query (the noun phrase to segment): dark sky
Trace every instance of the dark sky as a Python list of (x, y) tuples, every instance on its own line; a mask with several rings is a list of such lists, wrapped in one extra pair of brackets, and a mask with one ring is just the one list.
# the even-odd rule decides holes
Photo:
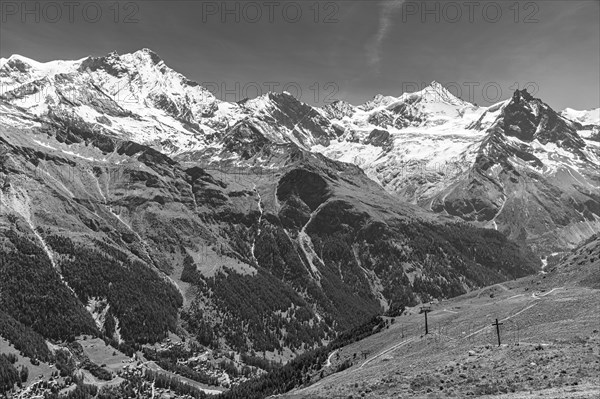
[(152, 49), (171, 67), (193, 80), (204, 83), (222, 99), (237, 100), (272, 87), (280, 91), (284, 87), (304, 101), (319, 105), (332, 99), (344, 99), (355, 104), (362, 103), (378, 93), (397, 96), (436, 80), (464, 98), (482, 105), (508, 98), (516, 87), (527, 88), (555, 108), (586, 109), (600, 107), (600, 0), (492, 1), (478, 0), (478, 6), (466, 1), (318, 1), (313, 0), (283, 1), (120, 1), (78, 1), (69, 16), (69, 6), (62, 2), (33, 1), (25, 2), (0, 0), (0, 56), (7, 57), (15, 53), (41, 61), (82, 58), (88, 55), (104, 55), (112, 51), (122, 54), (144, 48)]

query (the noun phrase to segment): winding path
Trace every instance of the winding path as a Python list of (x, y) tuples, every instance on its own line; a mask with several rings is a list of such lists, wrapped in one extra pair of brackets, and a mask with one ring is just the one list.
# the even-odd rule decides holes
[(337, 349), (330, 353), (330, 354), (327, 359), (327, 363), (326, 361), (325, 367), (331, 367), (332, 363), (331, 365), (331, 359), (335, 353), (337, 353), (338, 350)]
[(354, 371), (361, 369), (366, 365), (372, 361), (380, 357), (401, 347), (416, 340), (417, 338), (416, 336), (401, 342), (395, 345), (390, 348), (383, 351), (378, 354), (367, 360), (356, 369)]
[(476, 298), (478, 298), (485, 292), (489, 289), (497, 286), (501, 288), (505, 291), (508, 291), (511, 290), (504, 285), (505, 284), (499, 283), (481, 289)]

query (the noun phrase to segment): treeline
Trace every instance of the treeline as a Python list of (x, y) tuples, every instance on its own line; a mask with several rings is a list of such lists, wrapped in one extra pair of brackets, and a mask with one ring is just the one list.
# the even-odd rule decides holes
[[(311, 325), (306, 317), (295, 317), (295, 313), (302, 314), (302, 309), (308, 310), (309, 318), (313, 316), (310, 307), (293, 289), (266, 272), (260, 272), (253, 276), (241, 275), (231, 271), (228, 275), (220, 273), (214, 278), (206, 280), (207, 286), (213, 294), (213, 299), (219, 309), (227, 309), (227, 314), (216, 328), (219, 334), (240, 351), (248, 351), (252, 349), (258, 352), (280, 350), (284, 346), (294, 349), (301, 349), (305, 346), (311, 346), (320, 343), (324, 333), (325, 325), (316, 322)], [(280, 314), (289, 310), (292, 314), (287, 317)], [(248, 347), (248, 341), (252, 342), (252, 347)], [(282, 334), (285, 328), (286, 334)]]
[[(322, 283), (327, 296), (335, 302), (343, 303), (354, 312), (367, 310), (372, 297), (362, 269), (373, 272), (382, 283), (384, 295), (390, 305), (390, 316), (400, 314), (404, 307), (435, 298), (449, 298), (466, 293), (465, 284), (469, 287), (485, 286), (534, 273), (538, 270), (540, 262), (530, 250), (507, 239), (503, 234), (493, 230), (477, 228), (464, 223), (436, 224), (419, 221), (396, 220), (385, 223), (369, 220), (353, 221), (343, 203), (335, 202), (322, 209), (307, 230), (311, 237), (315, 250), (328, 267), (322, 272), (328, 279)], [(347, 315), (342, 309), (334, 315), (342, 327), (349, 328), (348, 322), (358, 317)], [(343, 286), (338, 285), (332, 269), (343, 276)], [(340, 220), (346, 223), (335, 228), (329, 225), (331, 220)], [(347, 298), (347, 286), (353, 290), (355, 299)], [(418, 276), (408, 279), (411, 270), (419, 269)], [(361, 320), (368, 318), (362, 315)]]
[[(57, 340), (65, 340), (79, 334), (100, 335), (92, 318), (78, 298), (74, 296), (62, 281), (54, 269), (46, 252), (26, 237), (20, 235), (13, 230), (4, 232), (5, 237), (10, 241), (0, 253), (0, 309), (23, 325), (32, 329), (44, 337)], [(43, 356), (47, 356), (38, 346), (39, 342), (31, 345), (31, 350)], [(27, 333), (23, 338), (31, 342), (38, 340)], [(7, 327), (14, 332), (17, 327)]]
[(86, 303), (93, 297), (107, 298), (110, 307), (104, 332), (111, 337), (116, 324), (114, 317), (118, 317), (121, 335), (125, 341), (141, 343), (154, 342), (164, 339), (169, 331), (176, 331), (178, 308), (182, 306), (183, 300), (175, 286), (164, 279), (139, 260), (127, 258), (122, 251), (110, 246), (103, 246), (102, 252), (73, 242), (68, 238), (54, 235), (47, 237), (47, 243), (55, 251), (61, 255), (60, 262), (64, 277), (82, 302)]
[[(465, 276), (467, 285), (475, 285), (472, 276), (464, 275), (467, 258), (453, 247), (444, 234), (440, 234), (435, 226), (416, 221), (407, 222), (398, 221), (387, 226), (379, 223), (373, 223), (364, 227), (357, 235), (357, 253), (364, 268), (375, 272), (383, 286), (383, 292), (390, 305), (389, 316), (400, 315), (405, 307), (415, 305), (421, 301), (427, 301), (433, 298), (449, 298), (465, 293)], [(487, 277), (491, 274), (481, 266), (473, 263), (473, 267), (481, 269), (481, 275)], [(408, 274), (419, 269), (417, 275), (409, 279)]]
[[(482, 265), (490, 272), (499, 274), (504, 279), (513, 279), (536, 273), (541, 265), (541, 261), (528, 247), (509, 240), (505, 235), (495, 230), (479, 228), (461, 222), (437, 226), (429, 225), (433, 228), (463, 254), (467, 258)], [(474, 277), (483, 283), (487, 281), (479, 275)]]
[[(299, 292), (304, 292), (303, 300), (316, 304), (323, 319), (323, 326), (321, 337), (325, 339), (331, 335), (330, 329), (335, 328), (341, 330), (350, 328), (367, 320), (381, 311), (378, 300), (372, 295), (369, 284), (360, 268), (356, 263), (351, 246), (347, 244), (351, 239), (341, 238), (343, 232), (335, 232), (335, 235), (311, 236), (317, 253), (325, 262), (326, 268), (320, 268), (318, 259), (314, 261), (319, 269), (320, 276), (315, 274), (309, 266), (309, 261), (296, 242), (292, 240), (282, 225), (292, 229), (299, 228), (308, 220), (307, 207), (293, 194), (286, 201), (279, 214), (280, 220), (273, 217), (267, 217), (268, 222), (263, 222), (262, 231), (256, 242), (255, 254), (260, 266), (266, 269), (281, 282)], [(294, 316), (300, 319), (309, 319), (314, 316), (313, 307), (302, 306), (296, 309)], [(296, 345), (297, 337), (295, 330), (289, 338), (290, 342)], [(300, 341), (306, 339), (303, 331), (298, 331)]]
[[(331, 235), (317, 236), (311, 236), (316, 251), (324, 262), (326, 267), (321, 270), (322, 276), (320, 284), (326, 300), (321, 300), (325, 311), (335, 319), (337, 332), (350, 329), (367, 321), (374, 316), (381, 313), (382, 309), (379, 300), (374, 296), (365, 273), (357, 262), (352, 245), (354, 232), (350, 231), (338, 231)], [(372, 254), (375, 259), (380, 254)]]
[(38, 359), (44, 361), (49, 361), (51, 358), (51, 354), (43, 337), (28, 327), (18, 321), (8, 314), (0, 310), (0, 335), (13, 344), (16, 350), (20, 351), (23, 355), (32, 359)]
[(15, 384), (21, 387), (23, 383), (27, 381), (29, 371), (26, 366), (21, 366), (20, 370), (16, 368), (14, 364), (16, 363), (17, 359), (14, 354), (9, 354), (7, 355), (2, 353), (0, 356), (0, 393), (5, 393), (12, 390), (14, 388)]
[[(9, 241), (0, 255), (0, 333), (35, 358), (48, 359), (48, 352), (42, 348), (40, 337), (36, 337), (26, 329), (30, 328), (44, 337), (56, 340), (73, 340), (77, 334), (112, 337), (116, 323), (115, 316), (119, 319), (122, 338), (131, 343), (155, 342), (165, 338), (168, 332), (176, 329), (178, 310), (184, 302), (178, 290), (140, 260), (127, 258), (122, 251), (107, 245), (100, 251), (74, 243), (69, 238), (53, 235), (45, 238), (48, 245), (59, 254), (55, 260), (61, 268), (65, 282), (61, 281), (47, 254), (40, 246), (10, 229), (4, 234)], [(111, 307), (102, 334), (97, 328), (91, 316), (85, 309), (85, 304), (93, 297), (107, 298)], [(75, 297), (66, 284), (76, 292)]]
[(243, 275), (227, 270), (223, 273), (196, 283), (203, 294), (210, 298), (215, 310), (219, 315), (219, 322), (207, 319), (208, 310), (193, 306), (181, 315), (187, 324), (187, 330), (194, 334), (202, 344), (213, 347), (217, 345), (217, 338), (222, 337), (234, 349), (240, 352), (248, 352), (252, 350), (257, 352), (282, 350), (284, 346), (294, 349), (303, 349), (319, 345), (329, 330), (324, 321), (317, 321), (309, 304), (290, 287), (265, 271), (260, 271), (255, 275)]
[(285, 365), (259, 377), (234, 387), (229, 391), (219, 395), (218, 399), (261, 399), (273, 395), (282, 394), (308, 382), (310, 373), (318, 371), (326, 360), (330, 352), (371, 335), (379, 332), (386, 326), (386, 321), (380, 317), (374, 317), (366, 323), (341, 334), (328, 345), (305, 353), (295, 358)]
[(375, 316), (365, 323), (348, 330), (341, 333), (328, 345), (329, 351), (335, 350), (361, 340), (371, 335), (378, 333), (386, 327), (386, 320), (379, 316)]

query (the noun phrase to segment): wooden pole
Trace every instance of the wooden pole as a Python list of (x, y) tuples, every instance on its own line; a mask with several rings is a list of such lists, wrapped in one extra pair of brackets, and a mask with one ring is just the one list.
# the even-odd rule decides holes
[(427, 313), (431, 311), (431, 309), (430, 305), (426, 305), (421, 307), (421, 311), (425, 314), (425, 335), (429, 334), (428, 333), (428, 322)]
[(498, 322), (498, 319), (496, 319), (495, 323), (492, 324), (492, 326), (496, 326), (497, 333), (498, 345), (499, 347), (501, 344), (500, 337), (500, 333), (499, 326), (503, 324)]

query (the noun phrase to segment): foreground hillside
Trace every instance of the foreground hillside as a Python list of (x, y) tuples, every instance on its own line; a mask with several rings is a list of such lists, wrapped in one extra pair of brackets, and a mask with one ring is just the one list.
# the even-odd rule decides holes
[[(600, 301), (600, 237), (596, 236), (564, 258), (561, 263), (546, 273), (496, 285), (450, 300), (433, 304), (429, 319), (429, 335), (424, 335), (424, 316), (415, 308), (395, 320), (383, 331), (330, 353), (322, 369), (310, 374), (311, 385), (282, 396), (289, 399), (313, 398), (336, 398), (463, 397), (488, 395), (505, 399), (538, 397), (561, 398), (596, 398), (600, 393), (600, 316), (598, 305)], [(492, 325), (496, 318), (500, 321), (501, 347), (497, 346), (496, 330)]]

